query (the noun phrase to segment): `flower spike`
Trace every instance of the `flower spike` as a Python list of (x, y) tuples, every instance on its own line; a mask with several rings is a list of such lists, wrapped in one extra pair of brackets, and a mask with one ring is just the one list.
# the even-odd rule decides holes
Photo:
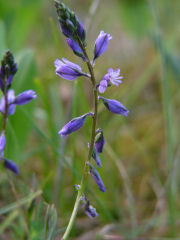
[(77, 41), (77, 38), (79, 38), (84, 46), (86, 45), (86, 33), (83, 25), (79, 20), (75, 13), (68, 8), (66, 6), (64, 3), (60, 2), (57, 0), (55, 0), (55, 5), (57, 12), (58, 18), (60, 25), (61, 30), (63, 34), (67, 37), (73, 39), (71, 40)]

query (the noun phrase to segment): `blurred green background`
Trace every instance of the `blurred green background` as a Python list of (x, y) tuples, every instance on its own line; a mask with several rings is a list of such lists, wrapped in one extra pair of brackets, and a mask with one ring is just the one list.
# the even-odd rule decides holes
[[(94, 42), (100, 30), (110, 33), (113, 37), (105, 54), (98, 59), (95, 69), (95, 73), (98, 81), (102, 78), (109, 68), (121, 68), (121, 73), (124, 78), (123, 83), (118, 87), (109, 88), (103, 96), (118, 99), (131, 111), (128, 118), (114, 115), (106, 111), (102, 104), (99, 105), (98, 125), (103, 129), (106, 140), (105, 150), (101, 157), (103, 166), (100, 172), (107, 189), (105, 194), (99, 191), (91, 178), (88, 179), (87, 195), (99, 214), (98, 218), (94, 220), (88, 219), (80, 208), (71, 237), (78, 240), (109, 239), (180, 239), (180, 179), (179, 175), (180, 167), (180, 87), (180, 35), (179, 18), (180, 2), (176, 0), (171, 1), (167, 0), (78, 0), (70, 1), (66, 0), (65, 3), (76, 12), (80, 20), (88, 27), (87, 38), (89, 56), (93, 56)], [(18, 72), (15, 77), (13, 84), (16, 94), (24, 90), (31, 88), (37, 92), (38, 98), (27, 106), (17, 108), (15, 115), (11, 116), (8, 123), (6, 156), (16, 162), (20, 169), (20, 174), (17, 178), (11, 174), (7, 174), (1, 166), (0, 179), (0, 239), (25, 239), (25, 232), (29, 235), (29, 239), (37, 240), (50, 239), (60, 239), (71, 214), (76, 194), (73, 185), (79, 183), (79, 179), (82, 174), (82, 167), (87, 155), (87, 143), (90, 137), (90, 120), (87, 120), (82, 129), (63, 140), (57, 134), (58, 130), (73, 117), (81, 115), (92, 108), (92, 102), (89, 82), (82, 78), (72, 82), (62, 79), (55, 75), (54, 59), (65, 57), (71, 61), (81, 64), (80, 59), (73, 55), (60, 31), (53, 1), (33, 0), (0, 0), (0, 60), (8, 48), (12, 51), (18, 64)], [(11, 183), (14, 183), (18, 200), (13, 196)]]

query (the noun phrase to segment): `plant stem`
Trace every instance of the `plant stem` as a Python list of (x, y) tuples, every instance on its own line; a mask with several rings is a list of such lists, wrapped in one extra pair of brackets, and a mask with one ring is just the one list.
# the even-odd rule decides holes
[[(91, 77), (91, 80), (93, 88), (93, 97), (94, 103), (93, 110), (94, 114), (93, 115), (92, 122), (91, 137), (88, 155), (88, 160), (89, 162), (91, 158), (94, 145), (95, 137), (96, 126), (98, 109), (98, 96), (96, 86), (96, 82), (92, 65), (87, 54), (86, 50), (81, 41), (79, 38), (77, 38), (79, 46), (80, 46), (83, 52), (86, 59), (86, 63)], [(78, 210), (80, 202), (85, 186), (88, 174), (89, 167), (88, 166), (85, 160), (84, 166), (83, 173), (81, 181), (80, 189), (78, 191), (72, 214), (65, 232), (62, 238), (62, 240), (64, 240), (68, 239), (68, 237), (74, 224)]]

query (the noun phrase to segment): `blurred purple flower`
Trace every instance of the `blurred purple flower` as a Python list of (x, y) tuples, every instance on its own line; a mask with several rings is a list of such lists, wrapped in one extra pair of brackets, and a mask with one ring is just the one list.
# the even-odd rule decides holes
[(103, 182), (98, 172), (95, 167), (93, 167), (88, 161), (87, 164), (89, 166), (89, 170), (91, 175), (99, 188), (102, 192), (105, 192), (105, 187)]
[[(8, 116), (14, 114), (16, 106), (14, 103), (15, 97), (14, 90), (9, 90), (7, 93), (8, 110)], [(0, 111), (3, 115), (5, 111), (5, 96), (3, 95), (0, 101)]]
[(75, 79), (80, 76), (84, 76), (89, 77), (89, 75), (85, 73), (83, 73), (80, 66), (71, 62), (64, 58), (62, 58), (63, 62), (58, 59), (55, 60), (54, 64), (56, 68), (56, 74), (63, 78), (71, 81)]
[(105, 52), (108, 46), (109, 40), (113, 39), (112, 38), (110, 35), (110, 34), (105, 33), (104, 31), (100, 31), (100, 33), (95, 42), (94, 57), (93, 62), (94, 62), (96, 58), (97, 58)]
[(4, 159), (4, 167), (10, 170), (16, 175), (18, 175), (19, 171), (18, 167), (17, 166), (13, 161), (6, 159)]
[(26, 104), (38, 96), (36, 94), (33, 90), (28, 90), (26, 91), (25, 91), (19, 94), (15, 99), (14, 103), (18, 105), (22, 105)]
[(96, 131), (95, 144), (95, 148), (97, 153), (102, 153), (105, 142), (104, 136), (103, 135), (103, 131), (101, 129), (97, 129)]
[(83, 52), (78, 43), (77, 43), (73, 40), (69, 38), (66, 39), (68, 45), (69, 45), (75, 54), (80, 57), (84, 60), (85, 60), (85, 58)]
[(94, 218), (98, 216), (98, 215), (95, 208), (94, 209), (92, 205), (90, 205), (90, 202), (88, 198), (84, 196), (80, 198), (81, 202), (81, 205), (84, 209), (85, 207), (85, 214), (90, 218)]
[(64, 126), (58, 133), (60, 135), (62, 136), (60, 137), (65, 137), (73, 132), (74, 132), (81, 128), (82, 127), (87, 116), (93, 116), (93, 114), (91, 113), (87, 113), (79, 117), (73, 119)]
[(89, 205), (85, 207), (85, 214), (90, 218), (94, 218), (98, 216), (98, 215), (95, 208), (91, 205)]
[(128, 116), (129, 110), (127, 110), (125, 106), (121, 105), (123, 104), (118, 101), (113, 99), (107, 99), (103, 97), (100, 97), (99, 95), (99, 99), (101, 99), (106, 107), (109, 111), (116, 114), (120, 114), (126, 117)]

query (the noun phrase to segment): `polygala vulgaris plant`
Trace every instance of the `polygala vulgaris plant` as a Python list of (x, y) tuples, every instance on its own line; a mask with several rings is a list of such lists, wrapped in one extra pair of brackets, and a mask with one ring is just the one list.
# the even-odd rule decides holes
[(10, 88), (13, 82), (13, 78), (17, 71), (17, 65), (14, 61), (14, 59), (13, 54), (9, 51), (7, 51), (4, 56), (2, 62), (1, 60), (0, 73), (0, 91), (2, 92), (2, 96), (0, 102), (0, 111), (2, 115), (2, 127), (0, 137), (0, 161), (4, 163), (3, 164), (5, 168), (11, 170), (16, 176), (19, 172), (19, 170), (17, 165), (11, 160), (5, 158), (4, 155), (4, 151), (6, 144), (6, 139), (5, 135), (6, 131), (6, 127), (9, 116), (14, 114), (15, 113), (16, 105), (23, 105), (29, 102), (33, 99), (36, 98), (36, 93), (32, 90), (28, 90), (23, 92), (16, 96), (14, 90)]
[(56, 59), (54, 63), (57, 75), (67, 80), (72, 81), (79, 77), (85, 77), (90, 79), (92, 86), (91, 90), (93, 94), (93, 112), (86, 113), (78, 117), (73, 119), (64, 126), (59, 132), (60, 137), (65, 137), (78, 130), (82, 127), (87, 117), (91, 117), (92, 121), (91, 134), (91, 138), (88, 144), (89, 149), (87, 158), (84, 163), (83, 173), (80, 184), (75, 186), (78, 192), (70, 220), (62, 239), (64, 240), (68, 238), (75, 220), (80, 203), (84, 208), (85, 214), (91, 218), (97, 217), (98, 215), (95, 208), (90, 205), (90, 201), (86, 196), (84, 190), (88, 175), (91, 175), (98, 187), (100, 191), (104, 192), (106, 191), (105, 186), (97, 170), (93, 165), (92, 158), (97, 168), (102, 166), (99, 154), (101, 154), (103, 150), (105, 142), (102, 129), (97, 127), (98, 104), (101, 100), (105, 106), (110, 112), (127, 117), (129, 112), (119, 101), (98, 96), (98, 92), (101, 94), (105, 92), (107, 88), (113, 85), (118, 86), (122, 81), (123, 76), (120, 76), (120, 69), (113, 70), (111, 67), (108, 71), (98, 83), (95, 77), (94, 70), (96, 61), (107, 49), (109, 42), (112, 38), (111, 36), (103, 31), (101, 31), (95, 42), (94, 56), (91, 62), (86, 50), (86, 32), (84, 27), (74, 12), (65, 6), (65, 4), (56, 0), (55, 5), (56, 8), (61, 31), (65, 35), (67, 43), (74, 53), (84, 61), (87, 66), (89, 73), (83, 72), (80, 66), (64, 58), (62, 60)]

